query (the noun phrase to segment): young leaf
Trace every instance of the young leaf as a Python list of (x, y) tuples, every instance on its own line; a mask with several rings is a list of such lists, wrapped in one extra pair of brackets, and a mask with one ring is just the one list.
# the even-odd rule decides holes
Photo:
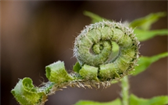
[(89, 80), (98, 80), (97, 76), (98, 72), (98, 68), (93, 66), (91, 66), (84, 64), (86, 65), (82, 66), (81, 71), (80, 69), (79, 73), (84, 79)]
[(168, 96), (160, 96), (154, 97), (150, 99), (147, 99), (139, 98), (136, 96), (132, 94), (130, 97), (130, 105), (164, 105), (168, 104)]
[(119, 49), (119, 47), (117, 43), (113, 42), (112, 41), (112, 46), (113, 46), (112, 50), (114, 53), (118, 51)]
[(79, 71), (81, 68), (81, 67), (79, 63), (80, 62), (76, 62), (74, 66), (73, 67), (73, 71), (79, 73)]
[(132, 72), (132, 75), (136, 76), (138, 74), (142, 72), (148, 68), (151, 64), (159, 60), (160, 59), (168, 56), (168, 52), (164, 52), (166, 53), (162, 53), (151, 57), (146, 57), (144, 56), (140, 57), (139, 62), (138, 60), (138, 65), (140, 65), (135, 67), (135, 71)]
[(101, 21), (105, 20), (108, 21), (106, 20), (110, 21), (110, 20), (103, 18), (93, 13), (88, 11), (84, 11), (84, 15), (85, 15), (91, 18), (92, 19), (92, 23), (101, 22)]
[(87, 101), (80, 101), (75, 104), (76, 105), (122, 105), (121, 102), (121, 100), (117, 98), (118, 99), (113, 100), (115, 101), (107, 102), (101, 102)]
[(143, 41), (148, 40), (153, 37), (159, 35), (168, 35), (168, 30), (167, 29), (155, 30), (151, 30), (149, 31), (145, 30), (135, 29), (134, 32), (136, 34), (136, 38), (137, 37), (139, 41)]
[(44, 92), (39, 91), (39, 88), (34, 87), (33, 83), (32, 85), (32, 80), (29, 78), (25, 77), (24, 79), (20, 79), (16, 86), (15, 87), (11, 92), (18, 102), (22, 105), (38, 105), (43, 102), (45, 102), (46, 98), (46, 94), (45, 96)]
[(153, 13), (141, 18), (135, 20), (130, 23), (130, 26), (134, 28), (137, 27), (141, 28), (143, 30), (149, 30), (152, 24), (158, 20), (160, 18), (166, 16), (166, 13), (164, 12), (160, 12), (158, 13)]
[(46, 77), (52, 82), (59, 84), (65, 82), (67, 82), (73, 79), (73, 77), (69, 75), (65, 69), (64, 62), (58, 61), (56, 62), (51, 64), (47, 66), (46, 67)]

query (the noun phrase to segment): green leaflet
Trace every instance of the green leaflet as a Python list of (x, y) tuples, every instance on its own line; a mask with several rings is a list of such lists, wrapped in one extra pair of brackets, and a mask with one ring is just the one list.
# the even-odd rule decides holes
[[(164, 105), (168, 104), (168, 96), (160, 96), (154, 97), (150, 99), (147, 99), (139, 98), (136, 96), (132, 94), (129, 98), (129, 96), (126, 96), (124, 94), (123, 98), (128, 98), (129, 100), (129, 104), (127, 105)], [(120, 99), (116, 99), (116, 100), (109, 102), (102, 102), (86, 101), (80, 101), (75, 104), (76, 105), (126, 105), (126, 103), (124, 103), (122, 104)], [(128, 89), (125, 89), (125, 87), (128, 87), (129, 89), (129, 86), (124, 86), (129, 84), (126, 83), (128, 82), (123, 82), (125, 83), (121, 85), (125, 85), (121, 87), (123, 87), (123, 91), (127, 92), (126, 94), (128, 95)]]
[(81, 68), (80, 64), (78, 63), (80, 62), (76, 62), (74, 66), (73, 67), (73, 71), (77, 73), (79, 73), (79, 71)]
[(53, 63), (47, 66), (46, 67), (46, 76), (50, 81), (58, 84), (66, 82), (73, 80), (73, 77), (68, 74), (65, 69), (64, 62), (58, 61), (55, 63)]
[(167, 29), (155, 30), (149, 30), (151, 31), (145, 30), (135, 29), (134, 31), (136, 35), (136, 37), (137, 37), (139, 41), (143, 41), (150, 40), (148, 39), (155, 37), (153, 36), (164, 35), (168, 35), (168, 30)]
[(138, 74), (142, 72), (148, 68), (151, 64), (159, 60), (160, 59), (168, 56), (168, 52), (164, 52), (166, 53), (162, 53), (151, 57), (146, 57), (144, 56), (140, 57), (139, 62), (138, 60), (138, 65), (140, 65), (135, 67), (135, 71), (132, 71), (132, 75), (136, 76)]
[(117, 43), (113, 42), (112, 43), (112, 48), (113, 54), (117, 55), (115, 54), (118, 50), (119, 52), (119, 47)]
[(76, 105), (122, 105), (120, 99), (116, 98), (118, 99), (113, 100), (115, 101), (107, 102), (101, 102), (87, 101), (80, 101), (75, 104)]
[(138, 27), (141, 28), (143, 30), (149, 30), (152, 24), (158, 20), (160, 18), (166, 16), (166, 13), (164, 12), (160, 12), (158, 13), (153, 13), (141, 18), (135, 20), (130, 23), (130, 26), (134, 28), (136, 27), (137, 29)]
[(85, 15), (91, 18), (92, 19), (92, 23), (100, 22), (104, 20), (106, 21), (110, 21), (97, 15), (93, 13), (88, 11), (84, 11), (84, 15)]
[(160, 96), (154, 97), (150, 99), (147, 99), (139, 98), (136, 96), (132, 94), (130, 97), (130, 104), (128, 105), (164, 105), (168, 104), (168, 96)]
[[(135, 28), (135, 27), (138, 28), (138, 27), (142, 29), (143, 30), (149, 30), (152, 24), (158, 20), (160, 18), (166, 16), (166, 13), (164, 12), (160, 12), (156, 13), (152, 13), (144, 17), (140, 18), (137, 19), (131, 22), (129, 26)], [(84, 14), (85, 15), (91, 18), (92, 19), (92, 23), (100, 22), (104, 20), (109, 21), (110, 21), (110, 20), (103, 18), (91, 12), (87, 11), (85, 11)]]
[(86, 65), (82, 66), (82, 67), (79, 72), (79, 73), (84, 79), (89, 80), (94, 80), (98, 81), (97, 74), (98, 76), (98, 68), (93, 66)]
[(25, 77), (24, 79), (20, 79), (18, 83), (17, 84), (14, 89), (11, 90), (13, 91), (11, 91), (13, 95), (16, 99), (21, 105), (40, 105), (41, 102), (45, 102), (46, 98), (46, 96), (44, 92), (38, 90), (40, 89), (33, 86), (35, 85), (32, 84), (32, 80), (29, 78)]

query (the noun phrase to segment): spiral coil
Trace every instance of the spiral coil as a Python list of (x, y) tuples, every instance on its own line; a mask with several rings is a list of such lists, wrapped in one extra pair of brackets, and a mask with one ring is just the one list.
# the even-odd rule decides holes
[[(77, 59), (80, 65), (80, 66), (87, 65), (95, 67), (99, 68), (98, 69), (98, 74), (99, 78), (106, 79), (110, 79), (124, 75), (128, 74), (128, 71), (132, 70), (133, 68), (136, 64), (138, 57), (139, 52), (138, 51), (139, 46), (139, 42), (135, 36), (132, 29), (127, 27), (120, 23), (114, 22), (105, 21), (93, 24), (92, 24), (84, 28), (79, 35), (75, 40), (74, 49), (73, 48), (74, 54), (74, 55)], [(119, 47), (119, 52), (116, 58), (111, 58), (113, 46), (112, 44), (113, 42), (117, 43)]]

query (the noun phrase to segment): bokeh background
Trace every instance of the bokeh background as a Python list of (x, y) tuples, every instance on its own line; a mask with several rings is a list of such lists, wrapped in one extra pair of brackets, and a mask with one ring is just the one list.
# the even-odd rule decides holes
[[(90, 11), (99, 15), (105, 18), (117, 21), (131, 21), (137, 18), (145, 16), (151, 13), (161, 12), (163, 11), (167, 12), (167, 1), (160, 1), (61, 1), (1, 1), (1, 83), (0, 81), (1, 89), (1, 104), (4, 105), (18, 105), (18, 104), (10, 92), (11, 90), (16, 84), (20, 78), (29, 77), (33, 80), (35, 85), (38, 86), (43, 82), (47, 80), (45, 76), (45, 66), (50, 64), (58, 60), (64, 60), (67, 71), (71, 72), (72, 68), (76, 61), (76, 60), (73, 56), (73, 44), (76, 36), (78, 35), (85, 25), (91, 24), (91, 19), (83, 15), (84, 10)], [(155, 63), (149, 68), (144, 72), (135, 77), (130, 77), (130, 82), (131, 86), (130, 91), (140, 97), (146, 98), (150, 98), (157, 95), (167, 95), (167, 60), (168, 59), (164, 58)], [(115, 98), (120, 97), (120, 84), (115, 84), (110, 87), (106, 89), (97, 89), (69, 88), (65, 89), (62, 91), (57, 91), (55, 95), (49, 96), (49, 101), (47, 101), (46, 105), (72, 105), (80, 100), (88, 100), (99, 101), (101, 102), (114, 100)], [(141, 55), (150, 56), (161, 53), (167, 51), (167, 36), (158, 36), (146, 41), (141, 43), (140, 51)], [(153, 24), (152, 29), (163, 29), (167, 28), (167, 17), (165, 17), (160, 19), (157, 23)]]

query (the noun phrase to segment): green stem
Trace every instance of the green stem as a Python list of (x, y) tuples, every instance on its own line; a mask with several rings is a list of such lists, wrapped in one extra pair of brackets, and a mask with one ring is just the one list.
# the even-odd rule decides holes
[(122, 79), (121, 83), (122, 87), (122, 104), (125, 105), (129, 105), (129, 85), (128, 76), (126, 76)]

